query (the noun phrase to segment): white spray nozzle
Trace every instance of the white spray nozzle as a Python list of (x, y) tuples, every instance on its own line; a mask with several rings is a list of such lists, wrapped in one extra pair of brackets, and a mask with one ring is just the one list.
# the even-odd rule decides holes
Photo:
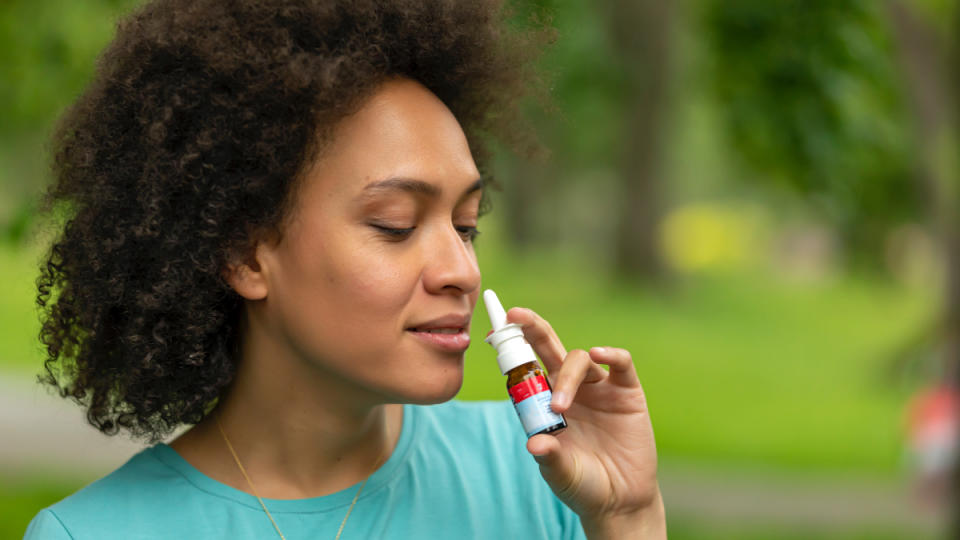
[(498, 353), (497, 361), (502, 373), (506, 374), (516, 367), (531, 362), (536, 362), (537, 358), (532, 348), (524, 339), (522, 327), (514, 323), (508, 324), (506, 320), (506, 313), (496, 294), (491, 290), (486, 290), (483, 295), (493, 332), (484, 340), (496, 349)]
[(483, 298), (491, 323), (492, 328), (496, 332), (506, 325), (506, 313), (496, 294), (493, 290), (487, 289), (489, 290), (484, 291)]

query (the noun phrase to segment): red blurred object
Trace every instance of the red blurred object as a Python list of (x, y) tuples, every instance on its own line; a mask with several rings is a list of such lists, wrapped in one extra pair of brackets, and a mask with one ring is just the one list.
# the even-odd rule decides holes
[(960, 392), (952, 385), (944, 383), (919, 391), (911, 400), (908, 409), (908, 443), (912, 465), (917, 476), (915, 488), (916, 494), (922, 503), (937, 505), (944, 503), (949, 494), (950, 484), (957, 458), (958, 442), (960, 435)]

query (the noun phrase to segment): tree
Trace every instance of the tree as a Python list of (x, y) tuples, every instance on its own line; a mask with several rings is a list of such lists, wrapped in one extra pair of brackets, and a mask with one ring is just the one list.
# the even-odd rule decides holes
[(0, 237), (17, 242), (27, 238), (27, 232), (33, 220), (34, 200), (46, 181), (42, 146), (53, 120), (86, 84), (92, 73), (95, 56), (111, 38), (115, 19), (136, 4), (140, 0), (89, 0), (82, 2), (67, 0), (7, 0), (0, 3), (0, 163), (0, 202)]
[(656, 240), (661, 211), (662, 160), (672, 71), (674, 2), (659, 0), (606, 0), (605, 5), (608, 25), (615, 44), (615, 53), (623, 70), (626, 86), (623, 104), (623, 121), (619, 131), (621, 135), (619, 176), (623, 197), (616, 233), (616, 268), (623, 275), (650, 278), (660, 276), (662, 269)]
[(760, 0), (710, 1), (704, 11), (703, 28), (709, 59), (708, 68), (712, 91), (724, 115), (733, 150), (753, 181), (766, 189), (777, 189), (798, 194), (835, 228), (850, 259), (874, 265), (880, 260), (887, 231), (903, 222), (919, 219), (924, 209), (922, 192), (912, 178), (905, 114), (892, 57), (892, 42), (879, 5), (871, 0), (787, 0), (779, 2)]
[[(960, 387), (960, 168), (956, 158), (960, 122), (960, 60), (954, 38), (960, 34), (960, 11), (940, 1), (940, 21), (953, 19), (953, 27), (938, 25), (936, 15), (924, 17), (923, 2), (851, 0), (844, 3), (821, 0), (766, 2), (759, 0), (716, 1), (706, 9), (704, 23), (713, 61), (712, 78), (715, 94), (724, 108), (737, 155), (761, 183), (775, 184), (806, 196), (838, 230), (849, 250), (858, 260), (877, 261), (887, 232), (902, 220), (923, 223), (939, 242), (946, 268), (944, 311), (924, 346), (936, 353), (947, 377)], [(960, 488), (960, 466), (955, 467), (955, 492)], [(903, 76), (900, 86), (896, 58)], [(960, 521), (953, 528), (960, 535)]]
[[(600, 4), (570, 3), (555, 5), (547, 1), (531, 2), (524, 9), (553, 13), (559, 39), (541, 66), (551, 81), (556, 110), (538, 118), (545, 145), (552, 151), (551, 159), (536, 163), (513, 162), (507, 178), (507, 218), (512, 240), (519, 246), (559, 238), (556, 222), (570, 220), (571, 204), (592, 206), (596, 217), (593, 223), (578, 223), (568, 228), (589, 231), (591, 248), (603, 247), (613, 252), (618, 272), (631, 277), (657, 277), (662, 271), (656, 242), (661, 203), (662, 158), (667, 120), (672, 63), (674, 3), (651, 0), (606, 0)], [(569, 199), (573, 181), (582, 182), (585, 176), (596, 182), (599, 176), (612, 177), (614, 185), (597, 186), (591, 201)], [(611, 242), (596, 243), (596, 235), (610, 233)], [(616, 198), (607, 201), (607, 192)]]
[[(956, 158), (958, 137), (960, 131), (960, 58), (956, 38), (960, 33), (960, 10), (954, 10), (953, 28), (940, 29), (929, 15), (899, 0), (887, 0), (886, 7), (897, 40), (900, 63), (904, 75), (916, 139), (917, 157), (916, 179), (930, 194), (929, 225), (944, 255), (946, 274), (944, 305), (940, 321), (932, 335), (934, 347), (939, 351), (947, 378), (956, 388), (960, 388), (960, 176)], [(953, 502), (960, 500), (960, 460), (954, 464)], [(954, 516), (954, 536), (960, 536), (960, 514)]]

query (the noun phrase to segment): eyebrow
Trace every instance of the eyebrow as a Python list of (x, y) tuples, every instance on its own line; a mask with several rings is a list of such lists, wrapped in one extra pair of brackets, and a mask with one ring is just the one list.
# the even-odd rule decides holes
[[(433, 198), (439, 197), (441, 193), (441, 189), (434, 185), (424, 181), (416, 179), (401, 177), (395, 177), (369, 184), (363, 188), (363, 194), (387, 191), (401, 191), (416, 194), (421, 194)], [(461, 198), (482, 189), (484, 186), (483, 178), (478, 179), (465, 190), (461, 196)]]

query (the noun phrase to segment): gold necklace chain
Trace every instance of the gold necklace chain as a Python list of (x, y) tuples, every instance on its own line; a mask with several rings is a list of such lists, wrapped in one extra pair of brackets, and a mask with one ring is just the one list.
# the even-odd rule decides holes
[[(276, 522), (265, 505), (240, 461), (221, 424), (219, 419), (219, 415), (215, 415), (215, 420), (219, 430), (229, 450), (251, 490), (255, 496), (279, 536), (283, 540), (287, 540), (280, 530)], [(382, 453), (375, 462), (370, 474), (363, 481), (360, 487), (355, 494), (346, 514), (343, 519), (335, 536), (335, 540), (339, 540), (346, 523), (362, 491), (370, 477), (377, 470)]]

